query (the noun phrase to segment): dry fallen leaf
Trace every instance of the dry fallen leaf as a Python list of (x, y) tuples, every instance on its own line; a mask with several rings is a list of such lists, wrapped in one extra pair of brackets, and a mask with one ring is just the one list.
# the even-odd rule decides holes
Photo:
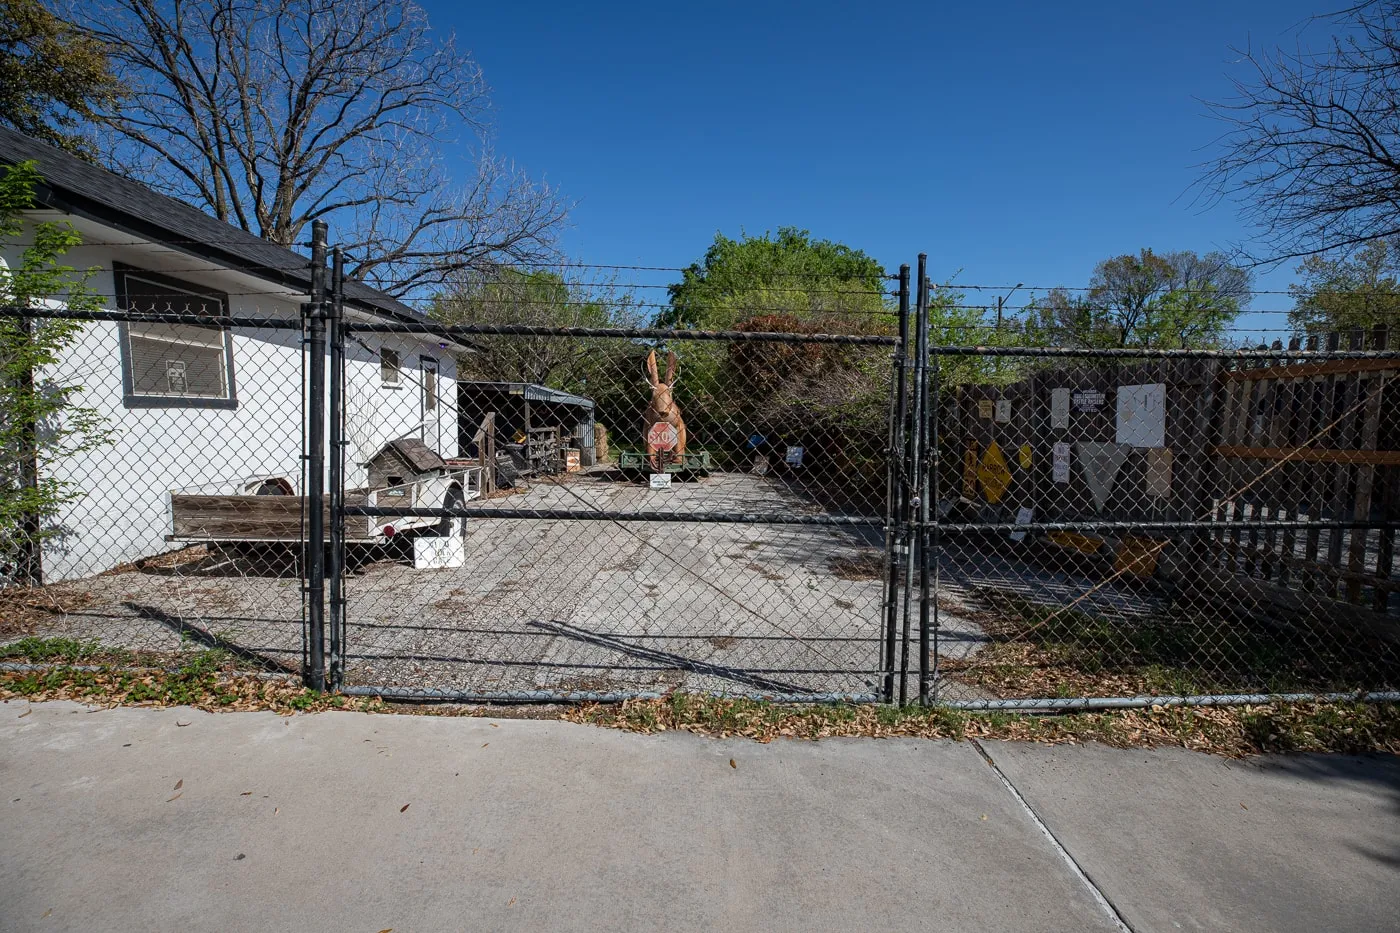
[(177, 721), (176, 723), (177, 727), (185, 727), (190, 725), (190, 722), (183, 722)]
[(246, 791), (248, 792), (243, 792), (239, 795), (241, 796), (249, 796), (254, 792), (250, 791)]
[(732, 757), (729, 761), (730, 767), (733, 769), (737, 769), (737, 763)]
[(400, 808), (400, 812), (403, 813), (409, 808), (410, 804), (405, 804)]
[(383, 930), (379, 931), (379, 933), (393, 933), (393, 928), (386, 928)]
[(509, 907), (513, 906), (516, 901), (516, 897), (512, 897), (506, 906)]
[(168, 798), (166, 802), (171, 802), (181, 797), (183, 792), (177, 792), (170, 798)]
[(1245, 804), (1241, 803), (1240, 804), (1241, 808), (1247, 810), (1248, 810), (1248, 808)]
[(177, 791), (182, 789), (183, 785), (183, 779), (179, 779), (172, 789)]
[(17, 718), (24, 718), (32, 713), (32, 708), (31, 708), (20, 714)]
[(493, 728), (497, 728), (500, 726), (496, 723), (492, 723), (489, 725)]
[(275, 807), (274, 810), (274, 815), (277, 815), (280, 811), (280, 807)]
[(484, 744), (480, 747), (484, 748), (489, 746), (489, 742), (487, 743), (482, 743)]
[(53, 909), (51, 908), (47, 910), (40, 918), (43, 919), (47, 918), (52, 915)]

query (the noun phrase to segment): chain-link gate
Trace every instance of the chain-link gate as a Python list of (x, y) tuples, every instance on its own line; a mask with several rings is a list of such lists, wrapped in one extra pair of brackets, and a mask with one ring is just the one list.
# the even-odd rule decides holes
[[(376, 358), (383, 368), (369, 385), (346, 379), (341, 392), (345, 496), (331, 520), (343, 537), (344, 596), (331, 612), (337, 676), (348, 693), (470, 699), (579, 699), (652, 695), (674, 689), (797, 699), (866, 699), (882, 692), (885, 610), (890, 597), (886, 498), (891, 479), (890, 424), (898, 381), (890, 376), (901, 339), (889, 334), (489, 326), (344, 322), (345, 360)], [(550, 378), (521, 384), (474, 378), (477, 354), (527, 359)], [(367, 417), (400, 419), (383, 434), (398, 438), (386, 451), (356, 446), (357, 425)], [(410, 362), (408, 342), (426, 338), (457, 347), (452, 357)]]

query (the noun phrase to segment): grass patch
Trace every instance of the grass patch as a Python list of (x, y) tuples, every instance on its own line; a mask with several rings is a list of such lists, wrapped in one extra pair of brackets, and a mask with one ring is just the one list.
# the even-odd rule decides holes
[(209, 710), (267, 710), (285, 713), (338, 709), (374, 710), (383, 707), (377, 700), (354, 700), (340, 695), (309, 690), (293, 679), (260, 677), (227, 652), (215, 649), (183, 654), (173, 667), (133, 666), (128, 662), (140, 659), (132, 654), (114, 661), (110, 651), (84, 643), (65, 645), (49, 640), (39, 644), (16, 643), (15, 648), (25, 645), (29, 653), (20, 656), (37, 663), (61, 661), (44, 670), (0, 673), (0, 699), (69, 700), (102, 705), (187, 706)]
[(0, 659), (39, 663), (62, 661), (74, 663), (90, 661), (102, 657), (115, 661), (128, 659), (130, 653), (116, 649), (104, 649), (97, 641), (85, 641), (68, 638), (41, 638), (30, 636), (0, 647)]

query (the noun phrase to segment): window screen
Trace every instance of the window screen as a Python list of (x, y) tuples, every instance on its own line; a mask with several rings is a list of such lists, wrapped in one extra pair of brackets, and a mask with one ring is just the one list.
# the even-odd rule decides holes
[(381, 358), (381, 381), (387, 385), (397, 385), (400, 381), (400, 356), (397, 350), (385, 347), (380, 350)]
[[(123, 363), (128, 405), (203, 405), (234, 401), (234, 389), (231, 369), (229, 335), (226, 329), (195, 324), (128, 322), (124, 329)], [(120, 274), (121, 302), (126, 311), (187, 314), (198, 316), (224, 314), (222, 296), (194, 293), (157, 279), (125, 271)]]

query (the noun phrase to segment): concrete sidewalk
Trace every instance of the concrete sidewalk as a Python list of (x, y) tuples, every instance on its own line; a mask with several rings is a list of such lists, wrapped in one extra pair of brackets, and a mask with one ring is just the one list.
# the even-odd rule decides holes
[(360, 931), (487, 930), (1120, 930), (1115, 910), (1135, 929), (1370, 930), (1393, 928), (1400, 906), (1400, 848), (1394, 840), (1400, 769), (1390, 760), (1302, 759), (1242, 765), (1190, 754), (988, 745), (995, 770), (971, 744), (892, 740), (755, 743), (672, 734), (644, 737), (561, 723), (332, 713), (298, 717), (125, 709), (90, 711), (75, 704), (0, 705), (0, 930)]

